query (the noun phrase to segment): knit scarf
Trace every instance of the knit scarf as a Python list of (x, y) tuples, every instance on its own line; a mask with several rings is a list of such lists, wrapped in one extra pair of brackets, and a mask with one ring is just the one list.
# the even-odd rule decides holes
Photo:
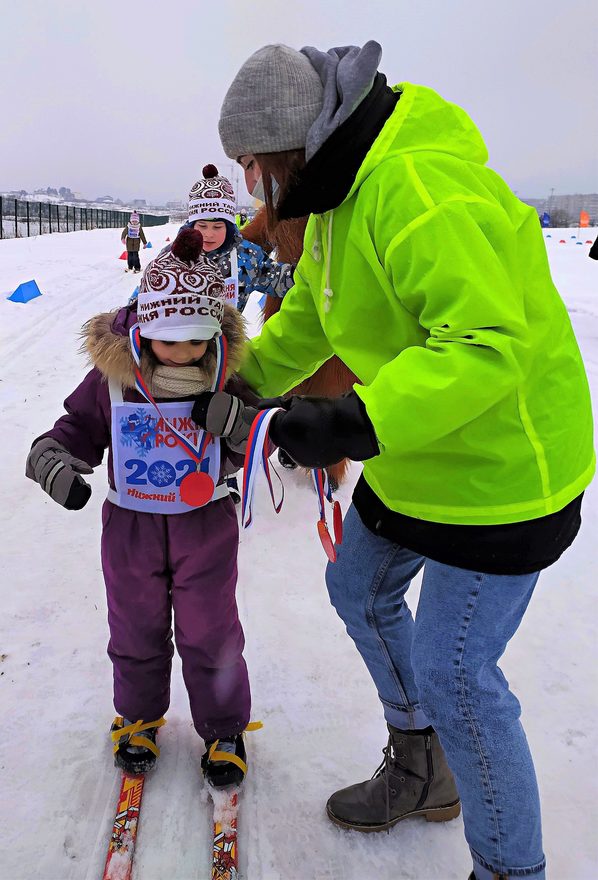
[(199, 366), (171, 367), (163, 365), (157, 365), (154, 369), (151, 379), (151, 388), (153, 396), (158, 399), (171, 398), (181, 398), (192, 397), (204, 391), (211, 389), (212, 385)]

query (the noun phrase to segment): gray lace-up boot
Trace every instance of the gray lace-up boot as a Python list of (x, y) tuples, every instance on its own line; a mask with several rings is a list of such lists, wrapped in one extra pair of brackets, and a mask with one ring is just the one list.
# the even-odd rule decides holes
[(327, 812), (330, 819), (340, 826), (366, 832), (386, 830), (405, 818), (422, 815), (428, 821), (447, 821), (460, 815), (460, 801), (453, 776), (449, 768), (437, 735), (431, 728), (420, 734), (410, 734), (388, 725), (390, 737), (384, 751), (384, 760), (371, 779), (335, 792), (327, 802)]

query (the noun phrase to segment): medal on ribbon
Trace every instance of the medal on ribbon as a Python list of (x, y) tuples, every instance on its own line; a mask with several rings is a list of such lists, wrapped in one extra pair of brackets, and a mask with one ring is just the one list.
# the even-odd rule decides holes
[[(321, 468), (314, 468), (312, 472), (312, 478), (318, 499), (320, 515), (317, 525), (318, 534), (324, 550), (330, 561), (334, 563), (337, 559), (336, 546), (342, 544), (342, 514), (340, 503), (333, 499), (329, 480), (326, 470)], [(325, 507), (325, 500), (332, 504), (333, 512), (333, 526), (334, 542), (328, 528)]]
[[(284, 488), (277, 471), (273, 469), (280, 483), (282, 490), (280, 500), (276, 501), (268, 457), (269, 447), (269, 438), (268, 433), (271, 420), (280, 408), (260, 410), (253, 422), (248, 439), (244, 465), (242, 508), (242, 526), (247, 529), (253, 521), (252, 505), (256, 482), (259, 472), (263, 470), (267, 480), (273, 505), (276, 512), (280, 512), (284, 499)], [(337, 557), (335, 544), (339, 546), (342, 542), (342, 512), (339, 502), (333, 499), (328, 475), (324, 469), (312, 469), (312, 478), (318, 499), (320, 517), (317, 524), (318, 534), (325, 552), (331, 562), (335, 562)], [(331, 504), (333, 509), (333, 518), (332, 518), (334, 541), (329, 531), (326, 518), (325, 499)]]
[[(141, 347), (139, 326), (135, 324), (129, 332), (132, 352), (136, 363), (135, 379), (137, 391), (152, 404), (162, 418), (165, 425), (177, 442), (197, 465), (196, 471), (188, 474), (182, 479), (179, 488), (181, 502), (193, 507), (202, 507), (212, 499), (215, 489), (214, 481), (209, 475), (201, 470), (201, 464), (208, 446), (212, 438), (205, 430), (201, 431), (199, 442), (196, 446), (166, 419), (155, 400), (140, 371)], [(216, 338), (217, 350), (216, 371), (211, 391), (222, 390), (226, 376), (227, 342), (225, 335)]]

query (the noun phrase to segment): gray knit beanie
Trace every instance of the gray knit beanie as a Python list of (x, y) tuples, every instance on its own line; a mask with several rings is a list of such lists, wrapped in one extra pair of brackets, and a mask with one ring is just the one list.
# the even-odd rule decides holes
[(323, 101), (323, 88), (320, 77), (306, 56), (289, 47), (278, 44), (263, 47), (252, 55), (239, 70), (224, 99), (219, 122), (219, 132), (224, 152), (232, 160), (249, 153), (277, 152), (305, 147), (308, 130), (321, 112)]

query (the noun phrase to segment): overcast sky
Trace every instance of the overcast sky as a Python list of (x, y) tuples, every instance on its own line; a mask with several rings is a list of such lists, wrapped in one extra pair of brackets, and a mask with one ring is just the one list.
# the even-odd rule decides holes
[(490, 163), (520, 196), (546, 196), (553, 186), (555, 193), (598, 191), (598, 2), (594, 0), (497, 0), (313, 0), (236, 2), (232, 0), (46, 0), (0, 0), (0, 189), (68, 186), (90, 198), (102, 195), (160, 201), (183, 198), (207, 161), (215, 162), (225, 174), (232, 168), (222, 153), (216, 128), (221, 100), (240, 65), (257, 47), (278, 41), (299, 48), (310, 44), (322, 49), (376, 39), (384, 47), (380, 68), (391, 83), (409, 81), (429, 85), (467, 110), (481, 130), (489, 149)]

